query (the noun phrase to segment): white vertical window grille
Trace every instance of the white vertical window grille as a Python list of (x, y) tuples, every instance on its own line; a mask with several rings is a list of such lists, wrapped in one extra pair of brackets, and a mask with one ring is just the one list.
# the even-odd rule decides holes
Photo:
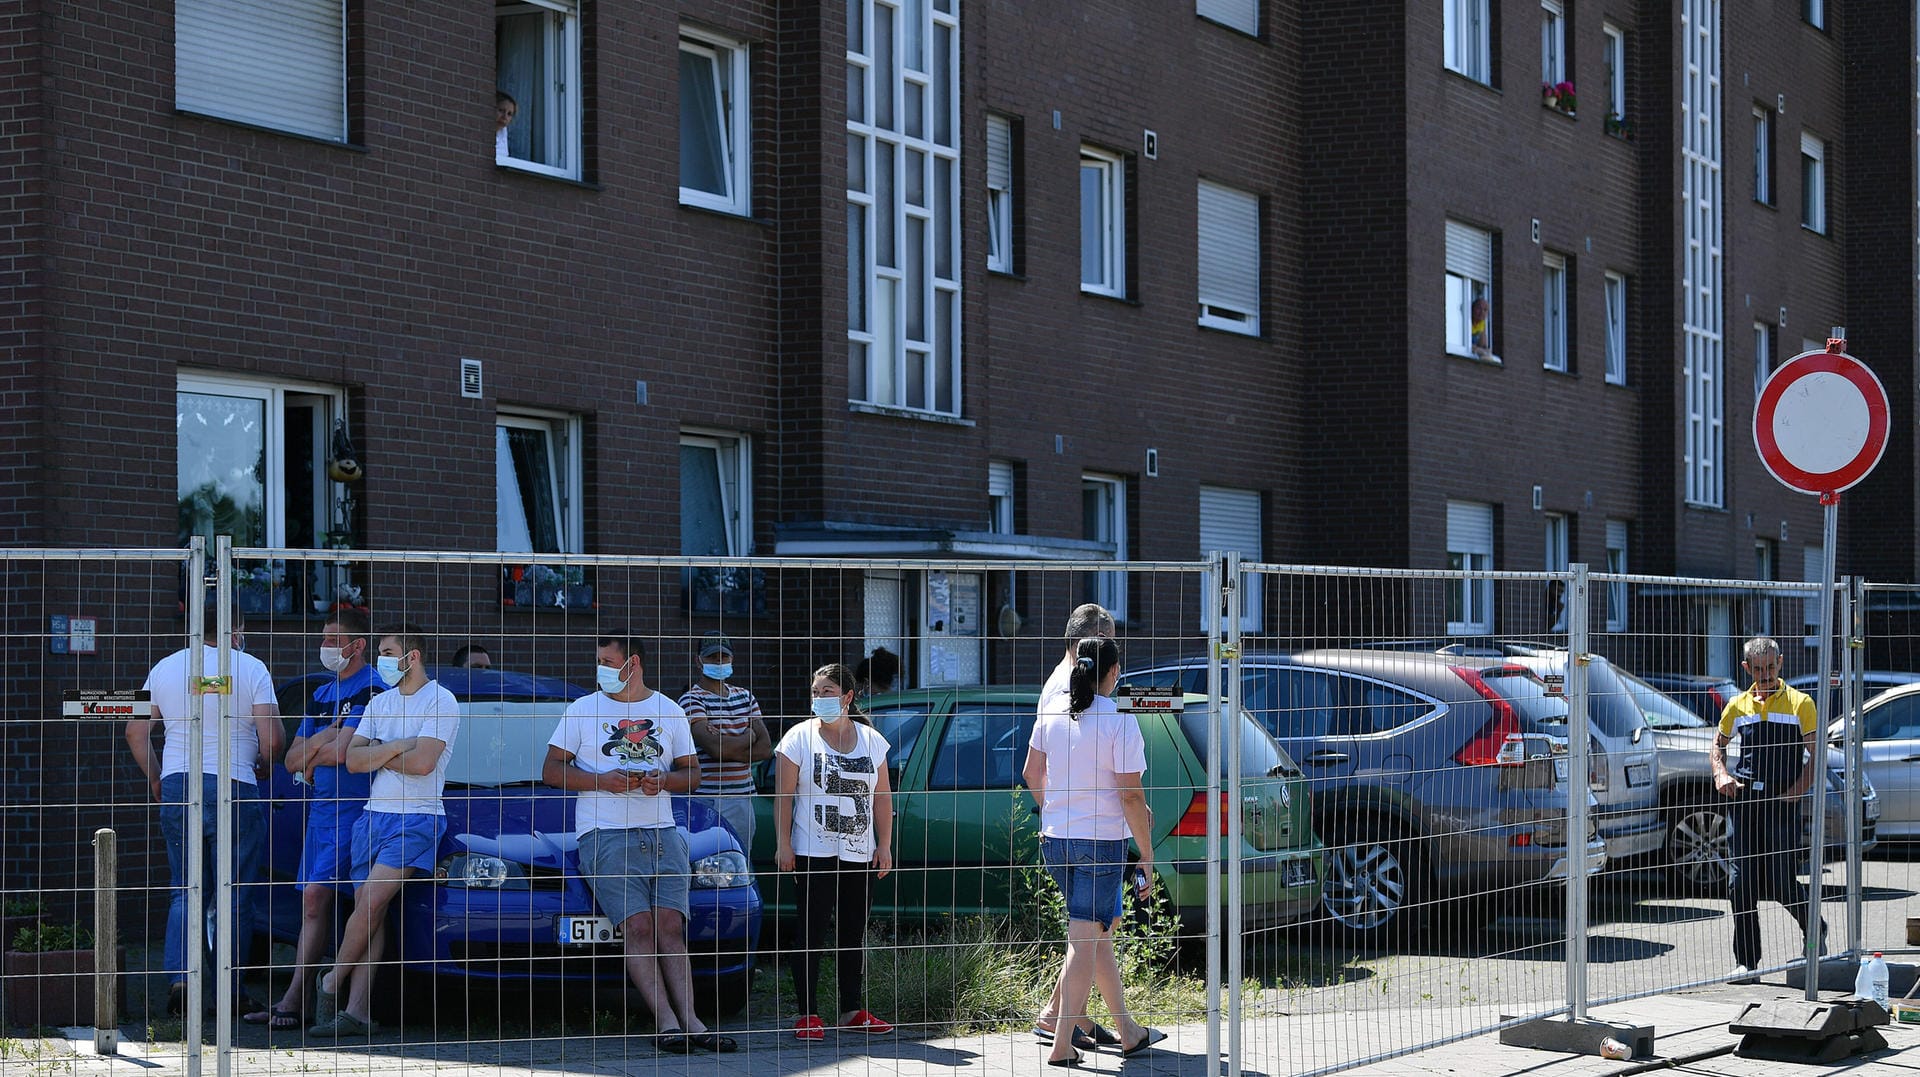
[(1770, 205), (1774, 202), (1771, 163), (1773, 153), (1772, 110), (1757, 104), (1752, 108), (1753, 152), (1752, 171), (1753, 197), (1756, 202)]
[(1014, 466), (1010, 461), (994, 460), (989, 462), (988, 475), (989, 533), (1010, 535), (1015, 533), (1015, 477)]
[(1756, 321), (1753, 326), (1754, 334), (1754, 396), (1758, 399), (1766, 381), (1773, 371), (1775, 343), (1775, 331), (1772, 325)]
[(1826, 142), (1803, 131), (1801, 138), (1802, 206), (1802, 223), (1808, 230), (1824, 234), (1827, 230)]
[[(1446, 545), (1449, 570), (1464, 572), (1491, 572), (1494, 567), (1494, 509), (1488, 504), (1448, 500)], [(1492, 579), (1465, 577), (1448, 583), (1447, 604), (1447, 633), (1458, 635), (1490, 634), (1493, 629), (1493, 584)]]
[(1449, 69), (1481, 83), (1490, 83), (1490, 36), (1488, 0), (1441, 0), (1443, 8), (1444, 64)]
[(1543, 83), (1550, 88), (1566, 80), (1565, 27), (1564, 7), (1560, 0), (1541, 0), (1541, 67)]
[(959, 254), (959, 25), (956, 0), (850, 0), (848, 15), (848, 279), (849, 399), (859, 404), (957, 416), (962, 411)]
[(1118, 155), (1083, 145), (1080, 152), (1081, 286), (1083, 291), (1112, 296), (1126, 296), (1126, 255), (1125, 161)]
[(1608, 23), (1603, 25), (1603, 57), (1607, 82), (1607, 116), (1611, 133), (1625, 133), (1625, 123), (1628, 118), (1626, 56), (1625, 33), (1618, 27)]
[[(1628, 526), (1625, 521), (1609, 519), (1605, 525), (1605, 544), (1606, 570), (1609, 574), (1624, 575), (1629, 572)], [(1609, 581), (1607, 592), (1606, 630), (1611, 631), (1624, 631), (1628, 624), (1629, 585), (1623, 580)]]
[(1196, 0), (1196, 13), (1201, 17), (1251, 35), (1257, 35), (1259, 31), (1259, 14), (1260, 0)]
[(273, 4), (254, 0), (176, 0), (175, 11), (175, 95), (179, 109), (332, 141), (345, 141), (348, 136), (346, 109), (345, 5), (342, 0), (279, 0)]
[(1568, 269), (1565, 256), (1548, 252), (1544, 257), (1543, 274), (1543, 363), (1546, 369), (1564, 373), (1569, 371)]
[[(1083, 476), (1083, 539), (1111, 546), (1114, 561), (1123, 562), (1128, 559), (1126, 481), (1116, 476), (1088, 474)], [(1121, 570), (1095, 573), (1085, 598), (1107, 608), (1117, 620), (1125, 621), (1128, 592), (1126, 573)]]
[(1682, 148), (1683, 311), (1685, 410), (1684, 460), (1687, 504), (1718, 508), (1724, 505), (1724, 352), (1723, 249), (1720, 0), (1684, 0), (1682, 8)]
[(1005, 117), (989, 114), (986, 125), (988, 236), (988, 269), (1000, 272), (1014, 273), (1013, 240), (1014, 193), (1013, 184), (1013, 134), (1011, 122)]
[(748, 55), (747, 47), (720, 37), (683, 29), (680, 45), (680, 202), (739, 215), (749, 212), (750, 162)]
[(1498, 361), (1492, 346), (1493, 242), (1491, 233), (1448, 219), (1445, 232), (1446, 256), (1445, 298), (1446, 350), (1451, 354)]
[(1627, 283), (1625, 276), (1609, 271), (1605, 276), (1606, 330), (1606, 358), (1605, 381), (1610, 384), (1625, 385), (1627, 381)]
[[(1245, 562), (1260, 562), (1263, 558), (1262, 498), (1259, 491), (1226, 488), (1202, 485), (1199, 489), (1199, 556), (1204, 557), (1212, 552), (1238, 552)], [(1242, 591), (1241, 630), (1257, 632), (1263, 628), (1263, 593), (1257, 585)]]
[(569, 0), (513, 0), (495, 5), (496, 43), (496, 87), (516, 101), (518, 114), (507, 130), (508, 156), (500, 164), (565, 178), (580, 179), (582, 129), (581, 36), (578, 4)]
[(1250, 335), (1259, 334), (1260, 272), (1260, 196), (1203, 180), (1197, 185), (1199, 325)]

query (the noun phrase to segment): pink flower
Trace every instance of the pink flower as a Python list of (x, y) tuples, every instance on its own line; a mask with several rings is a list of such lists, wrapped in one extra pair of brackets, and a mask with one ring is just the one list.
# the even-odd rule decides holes
[(1569, 81), (1562, 81), (1553, 89), (1560, 95), (1571, 95), (1575, 93), (1574, 85)]

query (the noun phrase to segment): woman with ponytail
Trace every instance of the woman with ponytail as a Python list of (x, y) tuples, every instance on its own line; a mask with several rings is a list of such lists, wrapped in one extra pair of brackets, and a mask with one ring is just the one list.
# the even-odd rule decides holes
[[(1042, 815), (1041, 853), (1048, 871), (1065, 898), (1069, 921), (1067, 954), (1059, 978), (1057, 1028), (1069, 1028), (1084, 1019), (1092, 987), (1097, 984), (1118, 1027), (1123, 1055), (1137, 1054), (1165, 1036), (1137, 1023), (1126, 1009), (1113, 938), (1130, 833), (1138, 847), (1140, 870), (1152, 873), (1152, 816), (1140, 783), (1146, 766), (1144, 741), (1134, 718), (1119, 711), (1111, 699), (1119, 674), (1119, 649), (1112, 639), (1086, 638), (1077, 643), (1064, 710), (1057, 701), (1037, 714), (1023, 775)], [(1077, 1066), (1082, 1061), (1071, 1036), (1055, 1035), (1048, 1065)]]

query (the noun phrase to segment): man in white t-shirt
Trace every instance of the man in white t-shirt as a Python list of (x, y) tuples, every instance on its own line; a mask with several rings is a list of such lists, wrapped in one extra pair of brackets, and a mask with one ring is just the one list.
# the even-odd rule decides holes
[(596, 664), (597, 692), (571, 702), (552, 734), (542, 772), (545, 784), (574, 792), (580, 869), (601, 910), (621, 927), (628, 974), (656, 1019), (656, 1047), (672, 1053), (737, 1050), (734, 1039), (712, 1033), (695, 1012), (686, 937), (692, 871), (686, 840), (674, 822), (671, 794), (692, 794), (702, 780), (698, 757), (686, 716), (678, 703), (646, 686), (644, 645), (626, 634), (600, 638)]
[[(217, 892), (217, 811), (219, 763), (219, 695), (202, 692), (190, 682), (191, 647), (184, 647), (155, 664), (143, 685), (153, 704), (152, 717), (129, 720), (123, 734), (154, 798), (158, 802), (171, 886), (164, 947), (164, 967), (170, 979), (169, 1013), (184, 1012), (186, 959), (188, 834), (204, 844), (202, 891), (210, 903)], [(243, 651), (243, 616), (235, 609), (231, 624), (229, 736), (234, 888), (238, 896), (233, 914), (232, 965), (241, 968), (250, 944), (254, 919), (254, 894), (266, 853), (264, 808), (258, 797), (257, 776), (280, 755), (285, 742), (272, 677), (263, 662)], [(198, 708), (203, 812), (197, 822), (187, 819), (189, 743), (195, 731), (191, 715)], [(217, 605), (210, 595), (200, 647), (203, 677), (219, 675)], [(233, 998), (240, 1014), (258, 1007), (240, 989), (237, 971)], [(156, 760), (151, 736), (161, 726), (164, 739), (160, 758)]]
[(348, 771), (372, 774), (369, 799), (353, 836), (352, 867), (355, 907), (344, 928), (335, 966), (319, 983), (317, 1020), (308, 1035), (329, 1038), (363, 1037), (379, 1030), (370, 1015), (373, 971), (384, 949), (387, 908), (409, 875), (432, 873), (447, 826), (442, 791), (460, 721), (460, 705), (452, 693), (426, 675), (424, 631), (405, 624), (381, 629), (375, 668), (378, 677), (389, 689), (370, 698), (346, 754)]

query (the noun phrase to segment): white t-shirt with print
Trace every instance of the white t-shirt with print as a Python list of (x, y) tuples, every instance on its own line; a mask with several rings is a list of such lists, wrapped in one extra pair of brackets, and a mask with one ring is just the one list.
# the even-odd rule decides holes
[[(155, 717), (164, 719), (165, 734), (160, 771), (161, 777), (186, 773), (188, 762), (190, 712), (197, 698), (200, 707), (203, 773), (218, 775), (218, 695), (194, 693), (189, 682), (191, 651), (184, 648), (164, 658), (152, 668), (142, 689), (149, 692)], [(231, 652), (230, 672), (232, 679), (229, 732), (231, 748), (230, 773), (232, 779), (250, 785), (256, 784), (255, 765), (259, 756), (258, 730), (251, 711), (255, 705), (277, 703), (272, 677), (261, 659), (237, 649)], [(218, 651), (213, 645), (202, 645), (203, 676), (215, 676), (218, 672)]]
[(876, 853), (872, 801), (879, 777), (887, 765), (888, 741), (871, 726), (843, 717), (858, 734), (850, 750), (843, 753), (829, 745), (821, 734), (819, 719), (813, 718), (794, 726), (783, 736), (775, 751), (795, 764), (799, 772), (795, 790), (791, 842), (796, 856), (832, 857), (851, 862), (871, 862)]
[(461, 706), (451, 692), (435, 681), (430, 681), (409, 695), (396, 688), (377, 693), (369, 700), (355, 735), (378, 743), (413, 737), (423, 737), (441, 741), (444, 746), (432, 771), (424, 775), (404, 774), (387, 767), (374, 773), (366, 810), (394, 814), (445, 814), (442, 798), (452, 747), (461, 722)]
[[(574, 766), (595, 774), (616, 770), (670, 772), (676, 759), (698, 755), (683, 709), (673, 700), (657, 690), (643, 700), (629, 703), (614, 699), (601, 691), (570, 702), (548, 743), (572, 754)], [(645, 794), (636, 789), (623, 793), (585, 791), (578, 793), (575, 810), (577, 835), (597, 829), (656, 829), (674, 826), (670, 793)]]
[(1042, 833), (1050, 837), (1107, 840), (1125, 839), (1130, 835), (1114, 774), (1145, 774), (1145, 744), (1135, 717), (1118, 711), (1110, 697), (1096, 695), (1088, 708), (1075, 719), (1068, 710), (1069, 696), (1059, 695), (1039, 711), (1028, 747), (1046, 755)]

